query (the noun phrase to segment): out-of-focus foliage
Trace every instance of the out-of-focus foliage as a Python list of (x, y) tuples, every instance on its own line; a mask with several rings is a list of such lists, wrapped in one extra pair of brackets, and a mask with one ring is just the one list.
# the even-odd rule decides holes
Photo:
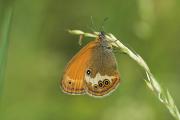
[[(167, 87), (173, 96), (178, 107), (180, 107), (179, 83), (180, 73), (180, 46), (180, 23), (180, 0), (168, 0), (164, 1), (160, 0), (118, 0), (102, 0), (98, 1), (94, 0), (89, 1), (77, 0), (73, 1), (53, 0), (0, 0), (0, 27), (2, 27), (2, 22), (6, 8), (10, 6), (13, 7), (13, 19), (10, 31), (10, 40), (8, 54), (8, 58), (2, 97), (0, 119), (5, 120), (69, 120), (73, 119), (82, 120), (93, 120), (91, 119), (107, 120), (111, 119), (116, 120), (174, 120), (168, 112), (166, 108), (156, 99), (146, 86), (144, 80), (145, 74), (138, 65), (126, 56), (116, 51), (116, 55), (121, 76), (121, 83), (116, 91), (109, 96), (101, 99), (93, 98), (86, 95), (82, 96), (72, 96), (62, 93), (59, 87), (59, 81), (63, 73), (63, 69), (72, 56), (83, 46), (78, 46), (78, 37), (68, 34), (67, 29), (81, 29), (85, 31), (90, 31), (90, 16), (93, 16), (95, 24), (100, 27), (105, 17), (109, 17), (109, 21), (105, 22), (105, 31), (113, 33), (131, 48), (135, 49), (147, 62), (155, 76), (163, 86)], [(86, 38), (82, 41), (84, 46), (90, 39)]]

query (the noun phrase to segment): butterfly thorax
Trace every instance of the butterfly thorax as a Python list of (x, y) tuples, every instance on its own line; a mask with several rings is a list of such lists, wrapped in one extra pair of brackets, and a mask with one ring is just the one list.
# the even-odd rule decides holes
[(107, 39), (105, 35), (105, 31), (104, 33), (103, 31), (99, 33), (98, 38), (97, 38), (100, 43), (100, 46), (107, 50), (112, 51), (112, 46), (108, 40)]

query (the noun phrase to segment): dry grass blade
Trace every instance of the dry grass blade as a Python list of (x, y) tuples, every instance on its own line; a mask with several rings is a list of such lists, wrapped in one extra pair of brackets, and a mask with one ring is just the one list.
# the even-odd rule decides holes
[[(144, 60), (143, 60), (141, 56), (136, 53), (134, 53), (119, 40), (112, 34), (107, 34), (106, 37), (109, 41), (114, 41), (110, 43), (114, 46), (118, 48), (123, 52), (126, 54), (135, 61), (145, 70), (147, 77), (147, 79), (145, 81), (148, 87), (152, 90), (155, 95), (159, 100), (159, 101), (165, 105), (171, 114), (176, 120), (180, 120), (180, 114), (178, 109), (174, 102), (174, 101), (168, 90), (166, 91), (163, 89), (162, 88), (151, 72), (148, 66)], [(69, 30), (69, 33), (77, 35), (82, 35), (88, 37), (97, 37), (99, 32), (90, 33), (86, 33), (80, 30)]]

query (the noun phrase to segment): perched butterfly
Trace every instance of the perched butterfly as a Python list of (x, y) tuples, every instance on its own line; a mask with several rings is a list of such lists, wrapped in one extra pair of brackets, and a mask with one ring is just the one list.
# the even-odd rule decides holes
[(105, 36), (105, 32), (100, 32), (98, 36), (95, 40), (90, 42), (84, 47), (71, 59), (66, 68), (64, 72), (63, 78), (60, 82), (62, 90), (66, 93), (71, 94), (87, 94), (91, 96), (105, 96), (112, 92), (118, 85), (120, 81), (120, 77), (117, 68), (117, 64), (115, 56), (114, 57), (112, 46)]

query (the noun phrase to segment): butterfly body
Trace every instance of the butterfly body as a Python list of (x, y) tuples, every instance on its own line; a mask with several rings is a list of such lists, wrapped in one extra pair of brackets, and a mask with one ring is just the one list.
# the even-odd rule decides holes
[(113, 91), (118, 85), (120, 80), (119, 73), (118, 74), (116, 59), (113, 53), (113, 50), (111, 45), (106, 39), (104, 33), (100, 33), (98, 38), (97, 38), (93, 41), (90, 42), (75, 55), (71, 60), (67, 66), (64, 73), (63, 79), (61, 82), (61, 86), (64, 92), (71, 94), (83, 94), (87, 93), (91, 96), (103, 96), (107, 95)]

